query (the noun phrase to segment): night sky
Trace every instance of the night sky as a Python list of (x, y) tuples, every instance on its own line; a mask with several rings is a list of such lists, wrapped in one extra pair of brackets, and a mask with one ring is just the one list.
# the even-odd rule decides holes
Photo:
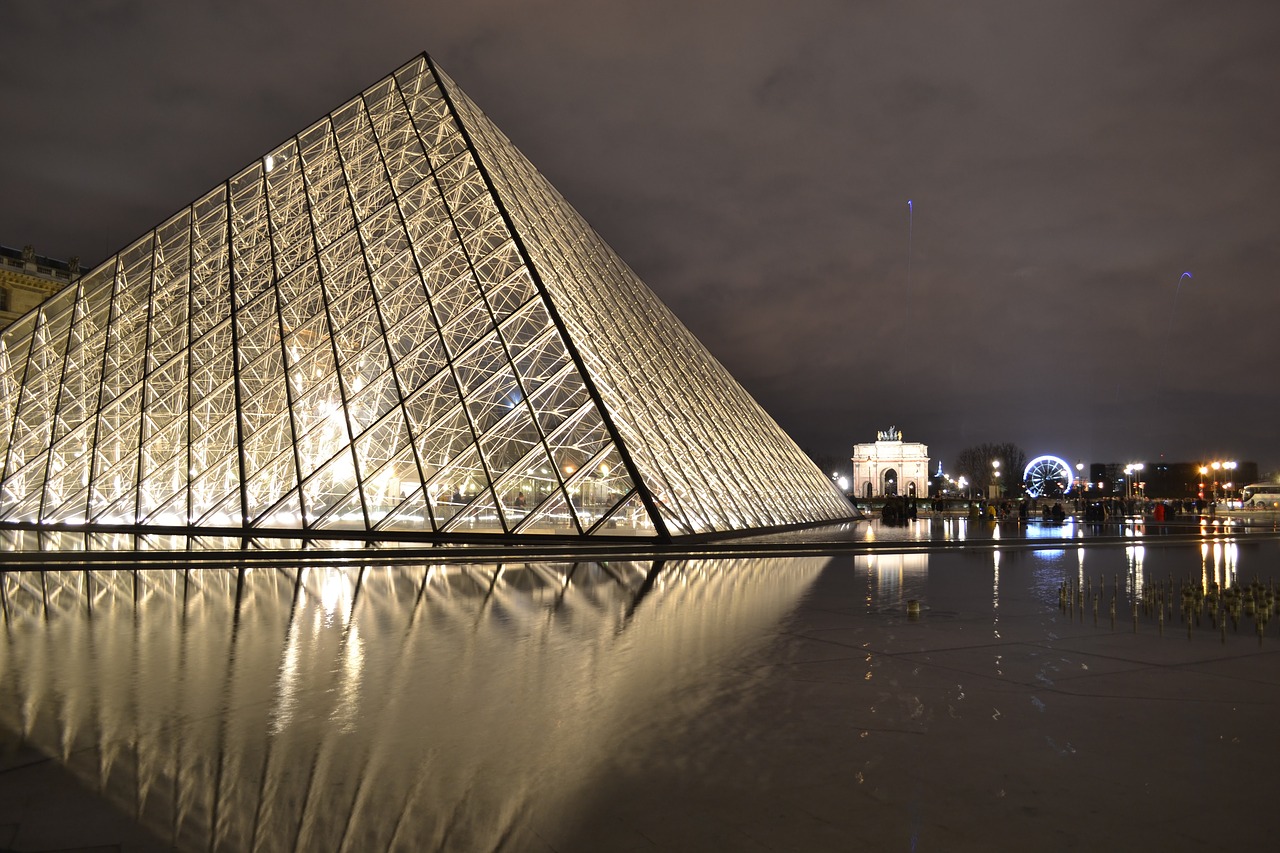
[(490, 2), (44, 2), (5, 3), (5, 47), (0, 53), (0, 243), (94, 265), (250, 162), (425, 49), (441, 65), (799, 443), (812, 453), (847, 458), (851, 446), (894, 424), (948, 465), (965, 445), (1001, 441), (1083, 462), (1254, 460), (1265, 472), (1280, 469), (1280, 289), (1280, 3), (1153, 2), (749, 0), (494, 0)]

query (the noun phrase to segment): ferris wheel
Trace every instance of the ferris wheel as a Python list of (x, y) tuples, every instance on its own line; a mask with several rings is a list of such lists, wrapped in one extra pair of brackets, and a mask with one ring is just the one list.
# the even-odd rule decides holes
[(1068, 492), (1072, 483), (1072, 475), (1070, 467), (1064, 460), (1049, 454), (1032, 459), (1025, 468), (1023, 478), (1028, 494), (1035, 498), (1057, 496)]

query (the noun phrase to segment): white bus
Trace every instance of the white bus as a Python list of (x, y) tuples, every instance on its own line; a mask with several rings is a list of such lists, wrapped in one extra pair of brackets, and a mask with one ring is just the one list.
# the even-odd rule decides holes
[(1246, 486), (1242, 491), (1242, 501), (1246, 505), (1255, 500), (1256, 505), (1274, 507), (1280, 507), (1280, 483), (1257, 483)]

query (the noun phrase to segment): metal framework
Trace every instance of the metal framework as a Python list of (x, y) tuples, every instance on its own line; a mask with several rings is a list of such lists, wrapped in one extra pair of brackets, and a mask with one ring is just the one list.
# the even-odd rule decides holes
[(451, 80), (423, 54), (239, 172), (0, 334), (0, 522), (96, 528), (412, 532), (435, 538), (481, 534), (629, 535), (671, 538), (846, 520), (855, 513), (836, 488)]

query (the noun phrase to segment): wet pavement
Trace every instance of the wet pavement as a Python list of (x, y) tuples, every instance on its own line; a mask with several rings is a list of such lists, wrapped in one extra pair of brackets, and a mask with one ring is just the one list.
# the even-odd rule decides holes
[[(32, 851), (114, 844), (125, 850), (744, 850), (1166, 850), (1269, 849), (1279, 743), (1280, 619), (1259, 640), (1252, 620), (1216, 629), (1205, 611), (1190, 631), (1172, 606), (1163, 622), (1141, 605), (1157, 588), (1270, 586), (1280, 571), (1280, 540), (1218, 531), (1188, 543), (1180, 535), (1038, 542), (1032, 533), (972, 547), (757, 559), (275, 567), (271, 569), (6, 572), (0, 659), (0, 849)], [(865, 524), (883, 542), (893, 531)]]

